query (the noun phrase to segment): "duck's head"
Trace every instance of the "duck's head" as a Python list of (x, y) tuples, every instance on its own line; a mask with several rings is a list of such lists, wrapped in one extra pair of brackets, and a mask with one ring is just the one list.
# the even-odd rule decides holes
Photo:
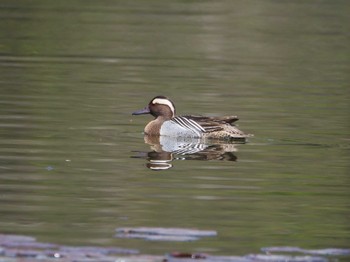
[(150, 114), (155, 117), (155, 118), (160, 117), (167, 119), (171, 119), (171, 118), (175, 117), (175, 107), (172, 101), (168, 98), (164, 96), (155, 96), (149, 103), (145, 108), (134, 112), (131, 114), (133, 115)]

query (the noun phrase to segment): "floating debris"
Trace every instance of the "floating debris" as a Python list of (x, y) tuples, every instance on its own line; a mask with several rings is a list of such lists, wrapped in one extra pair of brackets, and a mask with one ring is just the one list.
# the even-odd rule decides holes
[(207, 254), (199, 253), (193, 253), (195, 254), (189, 253), (174, 252), (168, 255), (169, 257), (178, 258), (183, 258), (200, 259), (205, 259), (209, 256)]
[(47, 166), (46, 169), (46, 170), (50, 171), (54, 169), (55, 168), (51, 166)]
[(136, 238), (155, 241), (193, 241), (197, 240), (202, 237), (210, 237), (218, 235), (216, 231), (202, 230), (195, 229), (175, 228), (169, 228), (147, 227), (136, 227), (134, 228), (120, 228), (116, 229), (117, 232), (116, 237), (123, 238)]

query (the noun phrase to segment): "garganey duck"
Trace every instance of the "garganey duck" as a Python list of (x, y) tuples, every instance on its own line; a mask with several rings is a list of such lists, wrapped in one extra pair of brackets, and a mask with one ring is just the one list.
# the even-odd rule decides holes
[(156, 118), (149, 122), (145, 127), (144, 131), (145, 135), (156, 136), (184, 137), (199, 138), (219, 139), (230, 140), (244, 140), (251, 135), (245, 134), (232, 124), (239, 119), (237, 116), (232, 116), (212, 117), (188, 115), (180, 116), (176, 116), (176, 110), (173, 102), (165, 96), (155, 96), (145, 108), (132, 113), (132, 115), (150, 114)]

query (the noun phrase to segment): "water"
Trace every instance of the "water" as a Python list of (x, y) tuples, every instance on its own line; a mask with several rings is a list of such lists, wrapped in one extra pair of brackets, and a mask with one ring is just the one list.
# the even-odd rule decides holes
[[(67, 1), (37, 1), (2, 1), (0, 5), (0, 68), (0, 233), (24, 234), (37, 237), (41, 241), (72, 245), (118, 246), (139, 249), (142, 253), (163, 254), (175, 250), (230, 255), (238, 255), (259, 252), (260, 248), (271, 246), (294, 246), (306, 248), (349, 248), (349, 184), (350, 143), (349, 130), (349, 74), (348, 3), (341, 1), (280, 2), (276, 1), (190, 1), (87, 1), (83, 3)], [(142, 129), (151, 118), (147, 116), (130, 116), (132, 112), (145, 106), (153, 96), (168, 95), (176, 103), (178, 114), (239, 115), (239, 129), (255, 135), (247, 144), (237, 144), (231, 152), (234, 161), (222, 160), (201, 161), (179, 156), (170, 163), (171, 167), (159, 172), (148, 168), (147, 153), (154, 151), (144, 141)], [(218, 236), (188, 243), (158, 242), (114, 238), (115, 228), (134, 226), (184, 227), (218, 231)]]

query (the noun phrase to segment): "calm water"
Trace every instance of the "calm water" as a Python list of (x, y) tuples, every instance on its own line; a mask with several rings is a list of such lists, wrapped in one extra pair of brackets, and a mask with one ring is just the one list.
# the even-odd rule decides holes
[[(41, 241), (75, 245), (119, 246), (139, 249), (142, 253), (161, 254), (177, 250), (232, 255), (254, 253), (267, 246), (297, 246), (303, 248), (348, 248), (350, 244), (350, 197), (349, 74), (350, 70), (349, 3), (345, 1), (128, 1), (5, 1), (0, 2), (0, 199), (0, 232), (35, 236)], [(239, 129), (255, 135), (247, 144), (237, 144), (229, 151), (230, 159), (205, 161), (197, 155), (175, 156), (167, 170), (155, 171), (148, 168), (150, 152), (154, 149), (144, 142), (142, 131), (150, 116), (131, 117), (132, 112), (145, 106), (154, 95), (168, 95), (176, 103), (178, 114), (239, 115)], [(219, 236), (188, 243), (158, 242), (114, 238), (115, 228), (135, 226), (183, 227), (217, 231)]]

